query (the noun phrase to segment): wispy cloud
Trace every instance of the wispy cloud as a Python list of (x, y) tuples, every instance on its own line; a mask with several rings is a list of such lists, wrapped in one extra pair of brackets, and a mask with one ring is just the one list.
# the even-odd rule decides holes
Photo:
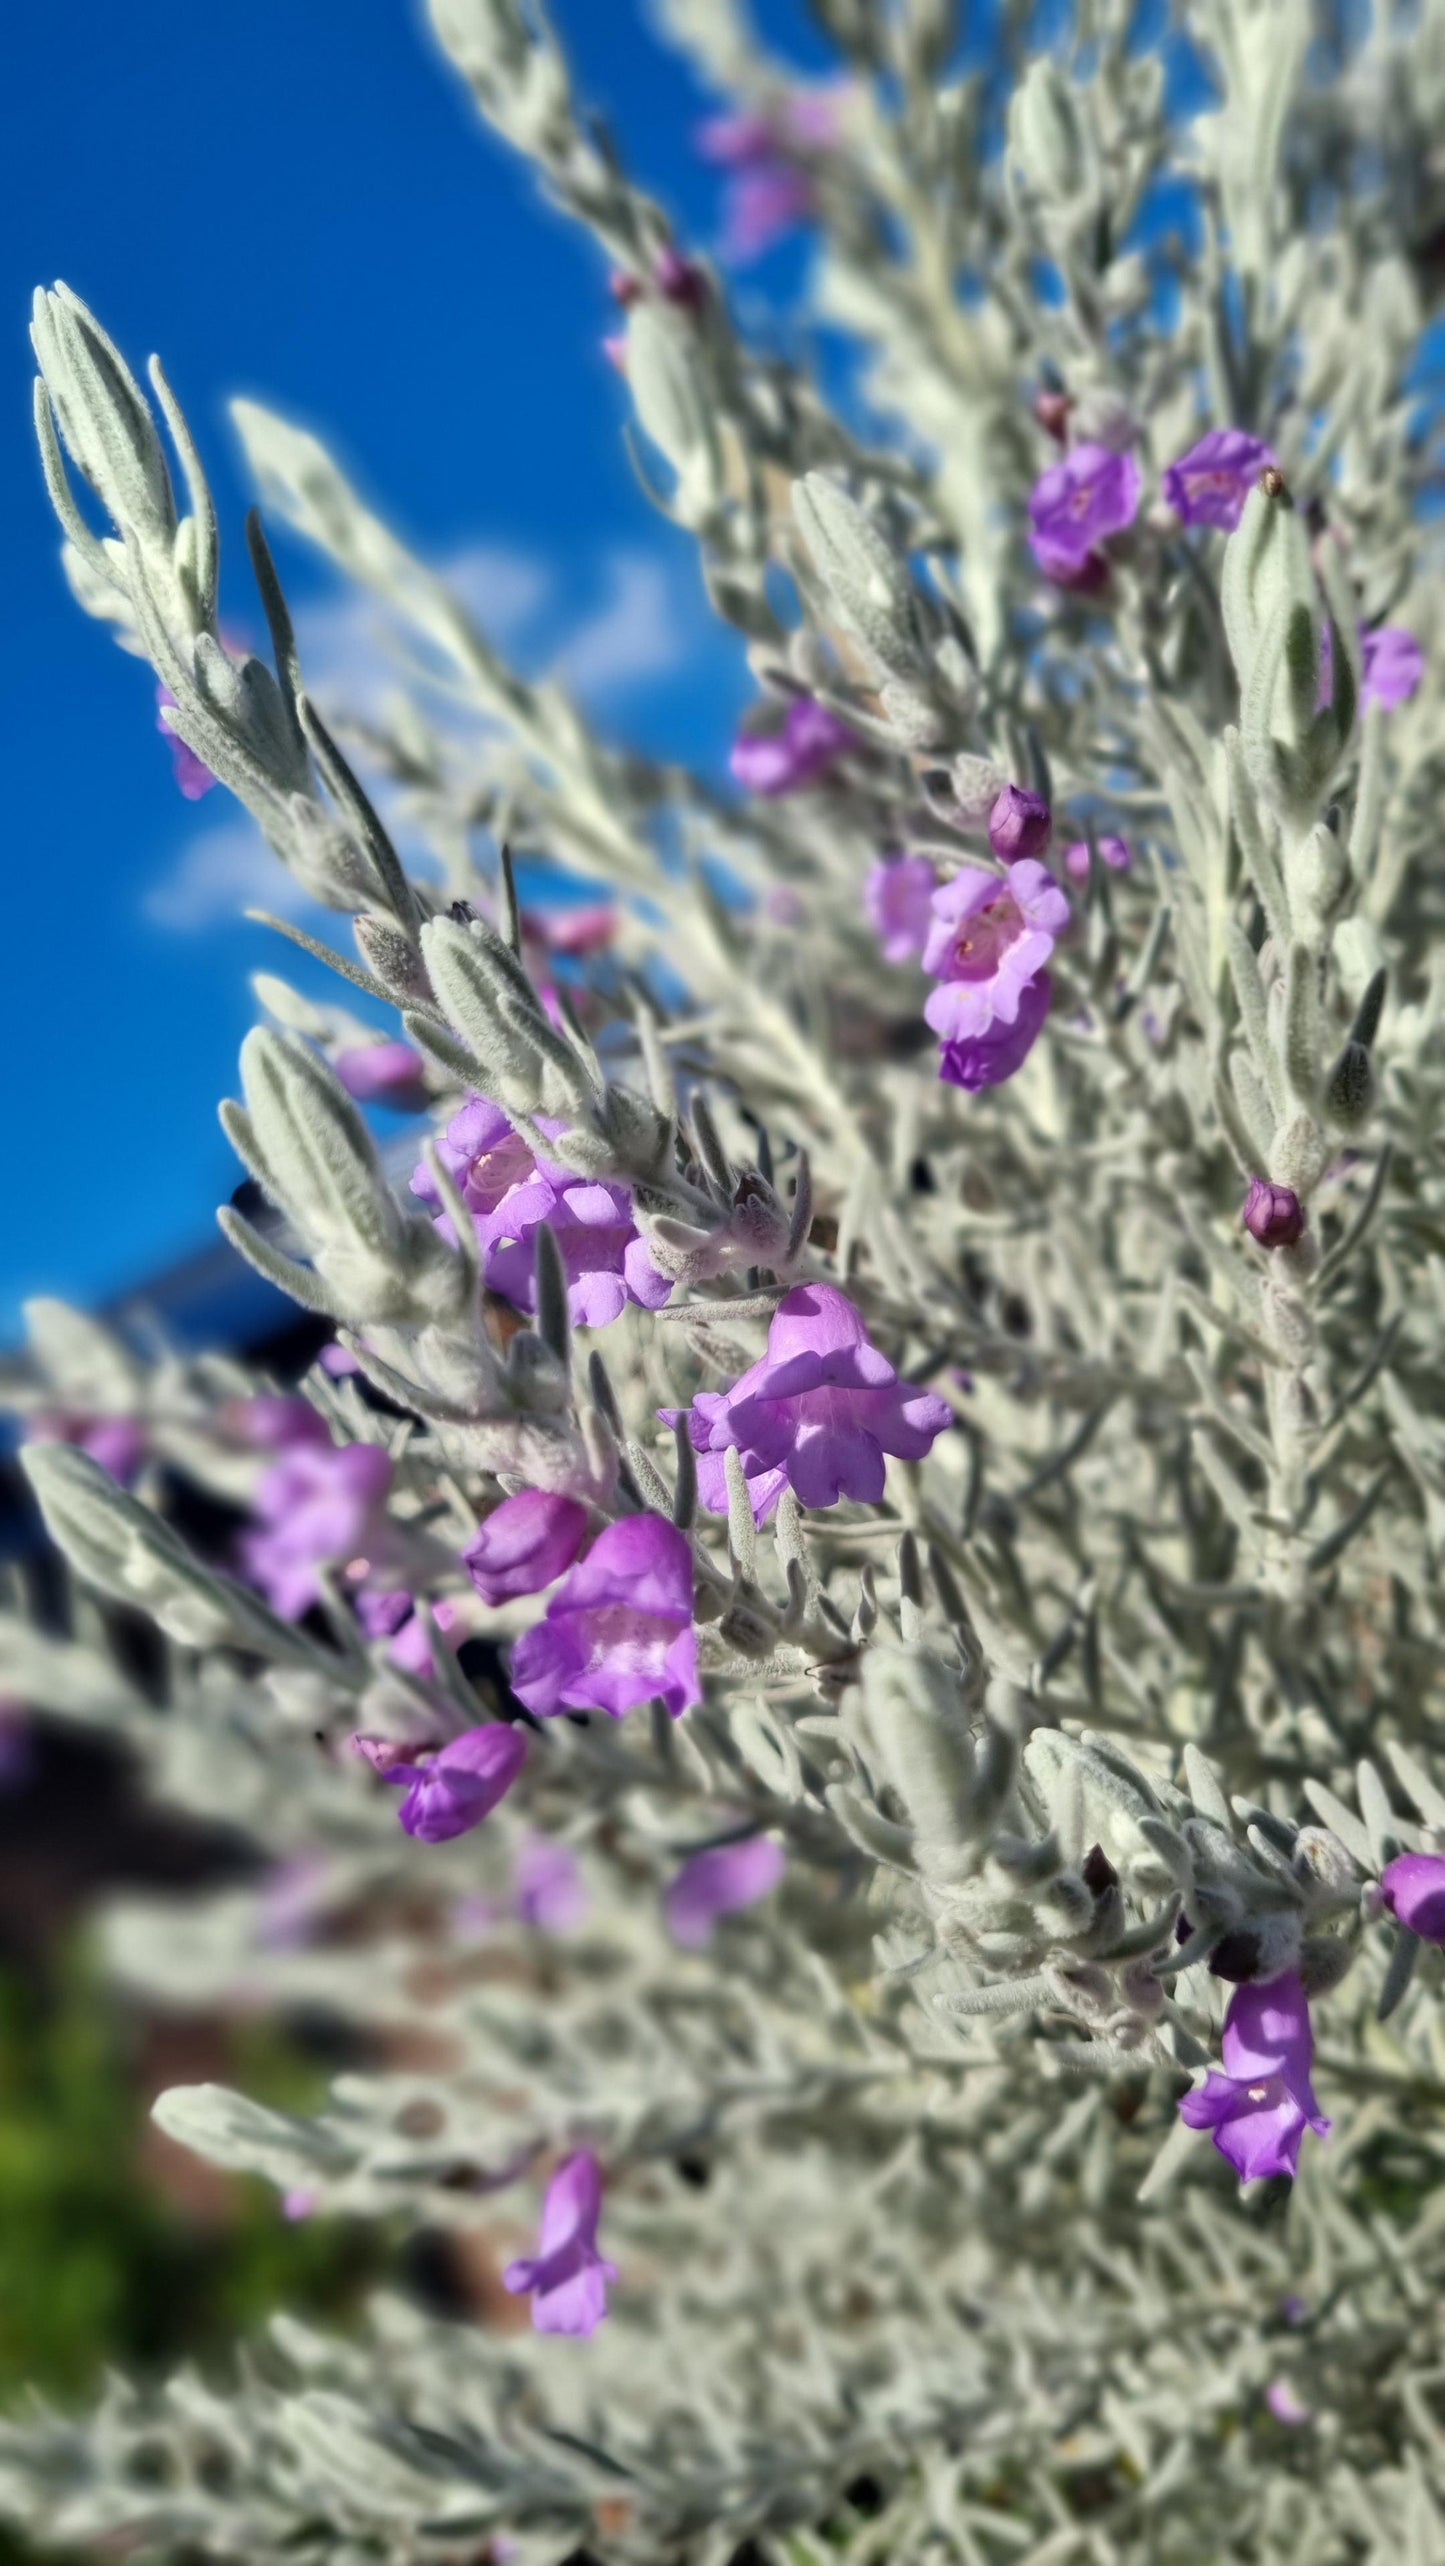
[[(579, 579), (543, 557), (480, 541), (459, 550), (442, 565), (443, 574), (491, 639), (528, 674), (553, 674), (590, 710), (614, 718), (660, 682), (674, 678), (704, 652), (711, 632), (691, 558), (655, 547), (620, 546), (587, 566)], [(144, 913), (154, 925), (172, 934), (199, 934), (232, 920), (245, 906), (264, 906), (293, 917), (311, 905), (248, 819), (234, 816), (201, 824), (143, 896)], [(399, 676), (396, 624), (374, 600), (349, 590), (302, 604), (296, 614), (297, 638), (308, 685), (324, 706), (341, 705), (362, 720), (380, 713)]]
[(686, 651), (688, 619), (678, 593), (678, 581), (672, 565), (655, 553), (631, 549), (613, 553), (607, 565), (607, 590), (600, 605), (579, 625), (557, 654), (556, 674), (582, 701), (613, 701), (676, 667)]
[(265, 907), (280, 915), (297, 916), (313, 904), (249, 819), (238, 815), (201, 828), (187, 840), (170, 869), (150, 885), (143, 897), (143, 911), (151, 923), (173, 934), (195, 934), (236, 919), (247, 907)]

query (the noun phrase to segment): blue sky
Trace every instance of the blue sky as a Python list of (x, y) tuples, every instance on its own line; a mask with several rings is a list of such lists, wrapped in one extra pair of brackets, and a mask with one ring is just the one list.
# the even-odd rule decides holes
[[(213, 471), (226, 544), (225, 611), (242, 630), (261, 628), (244, 570), (242, 485), (224, 402), (243, 390), (321, 431), (400, 530), (435, 557), (461, 560), (481, 610), (532, 664), (569, 640), (579, 684), (607, 728), (672, 752), (717, 759), (748, 689), (739, 646), (707, 625), (690, 545), (652, 514), (636, 488), (618, 436), (625, 400), (597, 345), (611, 312), (591, 248), (540, 204), (526, 172), (487, 136), (423, 26), (419, 0), (249, 0), (243, 11), (200, 0), (74, 0), (68, 8), (18, 11), (8, 31), (0, 142), (10, 208), (0, 228), (0, 549), (7, 585), (0, 639), (7, 809), (5, 1006), (0, 1014), (0, 1336), (28, 1290), (93, 1300), (202, 1242), (239, 1172), (214, 1120), (252, 1010), (248, 973), (287, 965), (275, 938), (237, 918), (248, 859), (220, 792), (193, 809), (175, 794), (147, 673), (72, 605), (30, 441), (28, 307), (33, 284), (61, 276), (89, 300), (135, 364), (159, 349)], [(646, 29), (643, 0), (556, 0), (581, 88), (612, 120), (629, 158), (698, 238), (714, 228), (716, 184), (692, 159), (687, 136), (705, 101)], [(318, 661), (353, 647), (307, 557), (283, 548), (283, 568)], [(780, 0), (758, 13), (781, 37), (797, 36), (802, 10)]]

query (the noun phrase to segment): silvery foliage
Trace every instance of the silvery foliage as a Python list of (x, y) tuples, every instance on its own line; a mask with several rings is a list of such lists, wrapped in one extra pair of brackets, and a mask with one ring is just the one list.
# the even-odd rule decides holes
[[(415, 1846), (345, 1749), (358, 1725), (436, 1737), (468, 1724), (479, 1697), (441, 1650), (435, 1682), (399, 1673), (333, 1595), (328, 1641), (192, 1557), (163, 1515), (165, 1467), (243, 1499), (259, 1465), (224, 1425), (236, 1366), (148, 1361), (51, 1304), (11, 1385), (18, 1405), (143, 1419), (152, 1455), (128, 1497), (83, 1452), (28, 1449), (40, 1504), (77, 1575), (68, 1633), (0, 1626), (0, 1687), (127, 1739), (177, 1804), (242, 1823), (275, 1860), (317, 1860), (313, 1929), (298, 1947), (268, 1940), (262, 1888), (173, 1909), (117, 1908), (108, 1928), (116, 1974), (154, 2002), (318, 2004), (356, 2025), (378, 2061), (310, 2117), (207, 2087), (158, 2107), (190, 2146), (394, 2227), (460, 2228), (504, 2254), (529, 2236), (538, 2167), (593, 2144), (606, 2164), (605, 2244), (624, 2274), (606, 2334), (587, 2345), (443, 2323), (386, 2296), (358, 2341), (279, 2320), (226, 2386), (111, 2387), (87, 2419), (26, 2418), (0, 2435), (0, 2502), (37, 2537), (258, 2560), (945, 2557), (1427, 2563), (1445, 2552), (1441, 2356), (1445, 2018), (1412, 1936), (1386, 1932), (1372, 1888), (1401, 1847), (1444, 1845), (1437, 1541), (1445, 1534), (1437, 432), (1404, 383), (1439, 310), (1445, 12), (1381, 13), (1339, 59), (1301, 0), (1189, 0), (1176, 13), (1208, 55), (1218, 104), (1171, 123), (1123, 0), (1081, 0), (1070, 51), (1028, 60), (1023, 0), (1004, 0), (1005, 120), (942, 0), (818, 0), (848, 79), (817, 173), (816, 310), (853, 337), (875, 443), (839, 422), (803, 362), (736, 333), (718, 279), (699, 315), (644, 295), (627, 324), (634, 456), (764, 688), (807, 689), (846, 713), (869, 750), (836, 791), (745, 809), (597, 737), (559, 687), (506, 667), (484, 629), (369, 510), (309, 434), (239, 403), (237, 426), (267, 507), (388, 609), (413, 650), (391, 710), (368, 726), (322, 719), (259, 521), (252, 550), (275, 666), (228, 648), (216, 629), (217, 531), (202, 464), (159, 367), (154, 409), (93, 316), (64, 288), (37, 305), (40, 444), (80, 603), (161, 675), (177, 729), (355, 937), (334, 968), (398, 1010), (442, 1097), (494, 1098), (573, 1165), (626, 1183), (677, 1290), (660, 1315), (629, 1311), (585, 1366), (570, 1343), (560, 1278), (544, 1247), (535, 1324), (501, 1343), (473, 1261), (399, 1198), (323, 1055), (332, 1026), (271, 980), (226, 1129), (286, 1225), (228, 1233), (260, 1269), (338, 1324), (388, 1396), (308, 1382), (336, 1437), (387, 1442), (394, 1518), (431, 1595), (462, 1592), (455, 1550), (500, 1485), (584, 1486), (604, 1505), (670, 1507), (695, 1540), (708, 1700), (676, 1728), (558, 1721), (535, 1742), (524, 1784), (475, 1837)], [(942, 1087), (914, 1036), (917, 989), (882, 967), (859, 908), (866, 865), (886, 846), (958, 859), (982, 799), (1008, 775), (1077, 801), (1141, 851), (1129, 876), (1095, 867), (1057, 973), (1049, 1030), (1007, 1088), (979, 1099)], [(843, 1278), (899, 1367), (954, 1401), (959, 1425), (881, 1503), (697, 1515), (690, 1464), (654, 1423), (751, 1360), (786, 1283)], [(1209, 424), (1254, 428), (1283, 471), (1221, 549), (1182, 553), (1152, 503), (1123, 543), (1106, 609), (1042, 586), (1020, 543), (1040, 464), (1028, 398), (1051, 360), (1096, 428), (1138, 420), (1149, 482)], [(1317, 2001), (1320, 2091), (1335, 2128), (1285, 2200), (1246, 2201), (1174, 2114), (1183, 2083), (1215, 2056), (1226, 1987), (1201, 1964), (1298, 1968)], [(431, 0), (441, 44), (551, 198), (639, 282), (669, 234), (575, 95), (556, 36), (525, 0)], [(620, 1012), (596, 1037), (545, 1013), (521, 961), (503, 834), (606, 883), (620, 901)], [(699, 1956), (669, 1946), (657, 1900), (684, 1850), (762, 1825), (786, 1842), (783, 1894)], [(504, 1905), (522, 1827), (575, 1847), (592, 1900), (589, 1922), (545, 1947), (516, 1925), (469, 1944), (453, 1915), (463, 1891)], [(659, 15), (710, 81), (753, 110), (786, 94), (734, 0), (666, 0)], [(1416, 700), (1357, 714), (1359, 621), (1400, 615), (1426, 644)], [(1196, 183), (1203, 246), (1132, 245), (1129, 223), (1152, 177), (1179, 162)], [(1310, 1212), (1298, 1251), (1265, 1258), (1239, 1228), (1251, 1173), (1297, 1188)], [(110, 1602), (154, 1615), (164, 1662), (140, 1691), (111, 1649)], [(378, 808), (397, 813), (430, 863), (408, 874)], [(1291, 2428), (1265, 2408), (1284, 2379), (1313, 2419)], [(1332, 626), (1334, 692), (1317, 704), (1324, 621)]]

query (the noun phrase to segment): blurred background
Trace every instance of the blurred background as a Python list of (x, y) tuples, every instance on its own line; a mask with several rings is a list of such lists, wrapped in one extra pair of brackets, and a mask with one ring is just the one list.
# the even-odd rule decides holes
[[(597, 263), (483, 132), (411, 0), (251, 0), (243, 12), (157, 0), (74, 0), (8, 26), (0, 153), (12, 180), (0, 229), (0, 553), (7, 571), (0, 691), (9, 786), (6, 1003), (0, 1014), (0, 1347), (18, 1340), (23, 1298), (42, 1291), (125, 1319), (152, 1310), (181, 1344), (224, 1344), (291, 1374), (312, 1356), (317, 1335), (222, 1250), (212, 1218), (241, 1176), (215, 1120), (254, 1010), (248, 974), (278, 964), (277, 940), (240, 912), (288, 905), (288, 877), (222, 790), (193, 805), (179, 794), (150, 678), (69, 597), (31, 435), (28, 307), (34, 285), (62, 277), (90, 302), (137, 369), (158, 350), (201, 444), (221, 512), (227, 629), (257, 643), (264, 629), (245, 571), (242, 486), (225, 402), (244, 391), (319, 432), (387, 519), (456, 578), (479, 618), (524, 669), (560, 671), (604, 729), (721, 772), (748, 680), (740, 649), (706, 614), (692, 552), (642, 500), (620, 442), (626, 396), (600, 345), (616, 317)], [(86, 1923), (111, 1887), (182, 1888), (252, 1866), (245, 1844), (194, 1830), (141, 1803), (117, 1754), (0, 1702), (0, 2407), (31, 2384), (64, 2400), (91, 2392), (109, 2361), (142, 2368), (206, 2354), (278, 2303), (338, 2318), (388, 2261), (387, 2239), (337, 2221), (286, 2222), (271, 2190), (223, 2178), (150, 2128), (148, 2101), (164, 2085), (216, 2076), (281, 2105), (306, 2103), (333, 2063), (325, 2023), (145, 2019), (106, 1989)], [(644, 0), (560, 0), (555, 13), (579, 80), (689, 239), (716, 241), (719, 188), (689, 143), (707, 101), (648, 32)], [(377, 686), (371, 616), (278, 539), (310, 682), (323, 703)], [(786, 311), (807, 248), (795, 239), (739, 280), (739, 300)], [(0, 1549), (42, 1591), (47, 1575), (0, 1451)], [(800, 4), (765, 0), (759, 23), (805, 72), (825, 60)], [(466, 2301), (466, 2281), (422, 2240), (407, 2276), (441, 2301)]]

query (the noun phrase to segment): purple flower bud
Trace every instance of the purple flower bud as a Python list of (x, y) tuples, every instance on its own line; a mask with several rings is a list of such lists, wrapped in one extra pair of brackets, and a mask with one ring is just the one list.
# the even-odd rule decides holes
[(572, 1497), (535, 1490), (526, 1490), (507, 1498), (485, 1519), (461, 1554), (477, 1594), (490, 1606), (542, 1590), (573, 1565), (587, 1532), (587, 1509)]
[(601, 2256), (596, 2245), (602, 2198), (601, 2169), (593, 2152), (584, 2149), (565, 2161), (549, 2183), (543, 2206), (537, 2256), (513, 2261), (503, 2273), (504, 2287), (513, 2294), (531, 2293), (533, 2325), (538, 2331), (589, 2336), (606, 2315), (606, 2284), (617, 2280), (617, 2268)]
[(1164, 472), (1161, 484), (1163, 496), (1184, 525), (1207, 525), (1228, 532), (1237, 527), (1247, 499), (1261, 472), (1276, 463), (1272, 450), (1259, 439), (1235, 427), (1211, 430)]
[(1041, 569), (1050, 577), (1066, 579), (1084, 570), (1095, 547), (1104, 539), (1131, 524), (1137, 512), (1143, 481), (1135, 458), (1098, 443), (1081, 443), (1040, 477), (1030, 498), (1031, 544)]
[(1061, 446), (1067, 441), (1069, 419), (1073, 406), (1070, 396), (1061, 391), (1041, 390), (1035, 397), (1033, 405), (1034, 416), (1050, 437)]
[(786, 1865), (783, 1849), (769, 1836), (757, 1835), (739, 1842), (705, 1849), (689, 1858), (668, 1888), (663, 1902), (666, 1921), (673, 1940), (688, 1948), (703, 1948), (711, 1939), (714, 1925), (719, 1916), (750, 1906), (769, 1894), (782, 1878)]
[(506, 1794), (526, 1761), (527, 1741), (521, 1730), (500, 1722), (474, 1727), (448, 1743), (423, 1763), (411, 1760), (391, 1764), (381, 1777), (390, 1784), (410, 1785), (398, 1813), (404, 1831), (423, 1842), (436, 1843), (464, 1834), (481, 1822)]
[(342, 1049), (333, 1056), (332, 1065), (345, 1090), (358, 1102), (379, 1102), (399, 1111), (424, 1111), (429, 1100), (423, 1077), (423, 1063), (420, 1055), (404, 1042), (383, 1040)]
[(215, 787), (219, 779), (197, 754), (180, 737), (165, 719), (165, 709), (177, 709), (177, 698), (162, 684), (158, 684), (156, 692), (158, 711), (156, 727), (170, 747), (175, 781), (183, 797), (193, 802), (201, 799)]
[(707, 298), (707, 280), (702, 270), (669, 242), (659, 252), (654, 273), (658, 292), (667, 300), (682, 308), (696, 312), (704, 306)]
[(931, 902), (939, 881), (933, 862), (925, 856), (902, 854), (876, 860), (864, 881), (863, 898), (864, 911), (879, 940), (885, 960), (903, 964), (923, 951), (932, 921)]
[(334, 1341), (321, 1348), (318, 1358), (321, 1368), (331, 1378), (341, 1378), (359, 1374), (360, 1366), (356, 1357), (351, 1351)]
[(1243, 2180), (1296, 2171), (1300, 2144), (1306, 2127), (1324, 2137), (1331, 2125), (1320, 2113), (1310, 2082), (1313, 2045), (1307, 2002), (1301, 1978), (1293, 1971), (1269, 1982), (1237, 1986), (1226, 2013), (1222, 2044), (1223, 2072), (1211, 2071), (1204, 2086), (1182, 2097), (1179, 2116), (1191, 2129), (1211, 2129), (1215, 2146)]
[(320, 2206), (320, 2196), (313, 2191), (300, 2187), (290, 2187), (282, 2194), (282, 2215), (289, 2222), (302, 2222), (313, 2216)]
[(1297, 1194), (1290, 1188), (1254, 1176), (1250, 1182), (1242, 1217), (1244, 1225), (1260, 1246), (1271, 1250), (1296, 1245), (1305, 1228), (1305, 1212)]
[(808, 696), (790, 699), (779, 731), (744, 733), (735, 743), (728, 762), (735, 781), (760, 796), (773, 797), (798, 790), (817, 782), (844, 751), (857, 745), (855, 735), (841, 717)]
[(1445, 1944), (1445, 1855), (1408, 1852), (1395, 1857), (1384, 1870), (1380, 1885), (1383, 1903), (1400, 1924), (1429, 1941)]
[[(1118, 835), (1105, 835), (1097, 838), (1095, 850), (1100, 861), (1110, 869), (1127, 871), (1132, 863), (1131, 851), (1126, 841)], [(1076, 841), (1067, 846), (1064, 855), (1065, 869), (1076, 879), (1087, 880), (1090, 869), (1090, 851), (1087, 841)]]
[(993, 804), (988, 817), (988, 840), (995, 855), (1009, 864), (1025, 858), (1037, 858), (1046, 851), (1052, 834), (1052, 815), (1049, 803), (1033, 791), (1006, 782)]
[(512, 1650), (511, 1677), (514, 1693), (537, 1717), (571, 1709), (602, 1709), (615, 1717), (656, 1697), (677, 1717), (700, 1699), (696, 1634), (692, 1618), (694, 1561), (687, 1537), (657, 1515), (640, 1514), (606, 1526), (585, 1559), (571, 1569), (540, 1622), (525, 1633)]

